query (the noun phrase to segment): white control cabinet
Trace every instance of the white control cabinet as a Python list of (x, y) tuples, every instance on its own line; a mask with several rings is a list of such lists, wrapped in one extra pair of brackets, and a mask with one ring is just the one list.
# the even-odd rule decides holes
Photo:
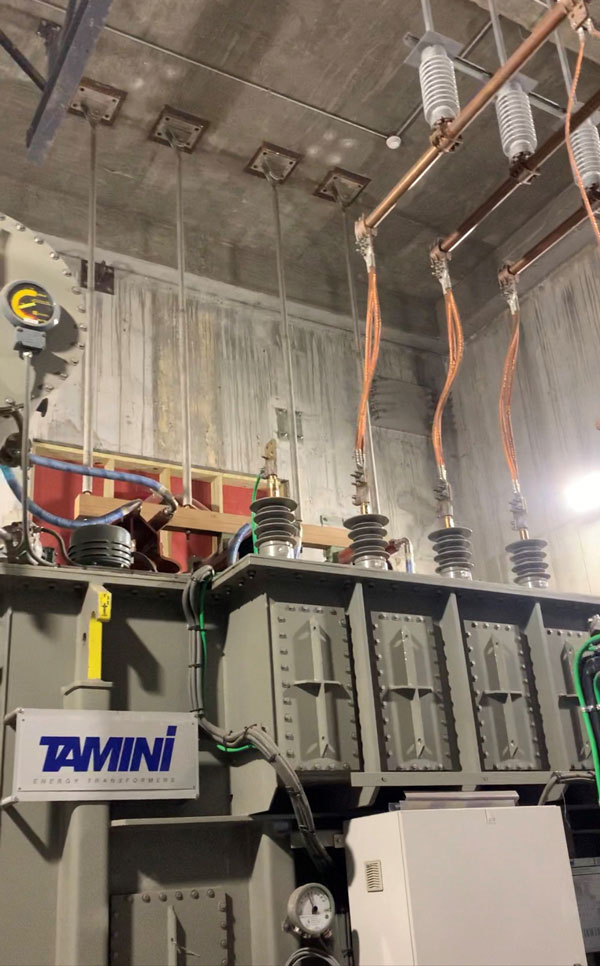
[(356, 966), (572, 966), (587, 963), (560, 810), (552, 806), (405, 810), (358, 818), (348, 822), (346, 840), (351, 924)]

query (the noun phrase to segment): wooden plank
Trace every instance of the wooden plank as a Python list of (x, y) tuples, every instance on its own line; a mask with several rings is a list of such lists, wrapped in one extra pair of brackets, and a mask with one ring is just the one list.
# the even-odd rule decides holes
[[(224, 512), (223, 483), (223, 476), (219, 475), (214, 478), (210, 485), (211, 503), (211, 508), (219, 512)], [(211, 543), (212, 552), (214, 553), (218, 550), (219, 544), (219, 535), (213, 535)]]
[[(159, 531), (159, 543), (160, 553), (164, 556), (171, 557), (172, 551), (172, 531), (163, 530)], [(166, 467), (159, 473), (159, 480), (161, 484), (170, 490), (171, 484), (171, 469)]]
[[(249, 516), (214, 511), (205, 511), (189, 507), (180, 507), (175, 513), (165, 529), (180, 531), (192, 530), (207, 533), (222, 534), (233, 534), (245, 523), (250, 522)], [(350, 542), (348, 533), (345, 529), (318, 525), (303, 524), (303, 545), (310, 548), (324, 549), (331, 546), (340, 547), (348, 547)], [(122, 505), (124, 501), (113, 498), (108, 498), (82, 493), (75, 499), (75, 516), (97, 517), (104, 514)], [(145, 520), (151, 520), (160, 509), (158, 504), (144, 504), (140, 510)]]
[[(115, 481), (108, 479), (103, 479), (103, 497), (114, 497)], [(104, 468), (112, 470), (115, 470), (115, 459), (109, 459), (103, 460), (99, 459), (98, 461), (102, 461)]]
[[(136, 456), (132, 456), (104, 451), (94, 451), (94, 461), (99, 462), (107, 460), (114, 460), (115, 467), (126, 471), (147, 473), (153, 475), (159, 475), (165, 469), (169, 470), (172, 475), (181, 475), (181, 465), (171, 461), (164, 462)], [(192, 467), (192, 478), (211, 483), (219, 477), (225, 482), (242, 487), (252, 488), (255, 481), (254, 475), (240, 473), (205, 467)], [(36, 440), (33, 444), (33, 451), (38, 455), (82, 463), (82, 449), (79, 447)]]

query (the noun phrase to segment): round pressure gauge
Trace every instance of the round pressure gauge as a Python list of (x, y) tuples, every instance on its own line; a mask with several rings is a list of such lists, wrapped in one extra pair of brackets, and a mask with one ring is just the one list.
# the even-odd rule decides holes
[(294, 932), (309, 938), (323, 936), (331, 930), (335, 914), (335, 906), (332, 894), (326, 887), (318, 883), (309, 883), (298, 888), (292, 893), (288, 901), (286, 922), (289, 928)]
[(52, 328), (58, 323), (60, 316), (60, 308), (51, 294), (43, 287), (35, 282), (27, 280), (21, 280), (12, 282), (5, 286), (0, 294), (1, 311), (13, 326), (47, 331)]

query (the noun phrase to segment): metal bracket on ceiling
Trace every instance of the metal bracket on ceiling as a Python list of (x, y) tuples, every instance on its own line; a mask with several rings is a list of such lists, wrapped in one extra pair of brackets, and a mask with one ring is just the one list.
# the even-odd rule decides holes
[(328, 172), (322, 182), (314, 191), (314, 195), (329, 201), (339, 202), (345, 207), (350, 206), (370, 182), (370, 179), (338, 167), (335, 167)]
[(409, 33), (404, 36), (403, 40), (405, 45), (412, 48), (410, 52), (405, 59), (404, 63), (418, 69), (420, 65), (422, 51), (426, 48), (433, 45), (442, 46), (447, 52), (449, 56), (453, 59), (459, 55), (462, 49), (463, 45), (453, 39), (441, 34), (436, 31), (427, 30), (418, 38)]
[(166, 104), (162, 110), (149, 135), (149, 139), (171, 147), (174, 139), (178, 148), (186, 153), (192, 153), (209, 125), (208, 121), (198, 116), (177, 110)]
[(303, 155), (290, 150), (264, 141), (244, 169), (247, 173), (283, 184), (302, 159)]
[(39, 163), (44, 159), (64, 115), (66, 107), (72, 102), (87, 62), (95, 46), (108, 14), (112, 0), (81, 0), (68, 4), (63, 28), (52, 29), (49, 23), (45, 35), (49, 59), (49, 74), (36, 111), (26, 137), (29, 160)]
[(113, 124), (126, 96), (127, 92), (92, 80), (84, 76), (79, 85), (77, 91), (68, 108), (70, 113), (85, 117), (87, 113), (95, 118), (101, 123), (109, 125)]

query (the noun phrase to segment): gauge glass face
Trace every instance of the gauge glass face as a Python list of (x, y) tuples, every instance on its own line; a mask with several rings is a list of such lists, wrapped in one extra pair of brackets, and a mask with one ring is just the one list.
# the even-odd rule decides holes
[(333, 910), (331, 897), (324, 889), (317, 886), (311, 886), (299, 896), (297, 909), (298, 919), (303, 929), (313, 934), (327, 931), (331, 926), (333, 915)]
[(47, 291), (37, 284), (27, 282), (16, 285), (8, 294), (8, 303), (15, 316), (30, 325), (45, 325), (53, 319), (56, 309), (54, 301)]

